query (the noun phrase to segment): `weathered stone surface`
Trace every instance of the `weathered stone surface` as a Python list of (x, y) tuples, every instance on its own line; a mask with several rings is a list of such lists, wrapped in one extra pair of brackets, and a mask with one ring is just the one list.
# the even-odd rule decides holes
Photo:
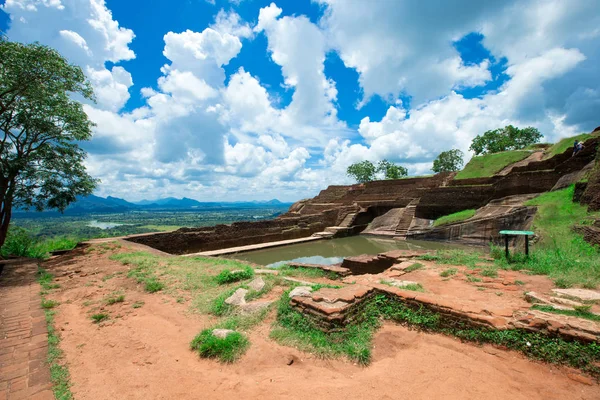
[(242, 288), (238, 288), (234, 293), (234, 294), (225, 300), (225, 303), (231, 305), (238, 306), (242, 305), (247, 303), (246, 302), (245, 297), (248, 292), (248, 290)]
[(392, 279), (387, 279), (383, 282), (385, 283), (396, 287), (402, 288), (411, 285), (418, 285), (418, 283), (413, 281), (408, 281)]
[(392, 270), (403, 271), (416, 263), (415, 261), (402, 261), (402, 262), (392, 265), (393, 266), (389, 268)]
[(277, 275), (278, 273), (278, 271), (274, 269), (265, 269), (258, 268), (254, 270), (256, 274), (273, 275)]
[(225, 338), (229, 335), (236, 332), (234, 330), (226, 329), (213, 329), (212, 334), (215, 337), (224, 339)]
[(324, 288), (312, 294), (312, 300), (316, 302), (334, 303), (339, 302), (351, 303), (355, 301), (355, 299), (360, 299), (366, 296), (372, 289), (362, 285), (349, 285), (340, 289)]
[(257, 277), (249, 283), (248, 282), (248, 287), (253, 290), (256, 291), (260, 291), (264, 289), (265, 285), (266, 285), (264, 281), (261, 277)]
[(574, 301), (567, 298), (557, 297), (553, 296), (549, 298), (552, 303), (553, 303), (571, 307), (579, 307), (584, 305), (580, 302)]
[(301, 297), (310, 297), (312, 293), (312, 288), (309, 286), (299, 286), (290, 291), (289, 296), (291, 298), (298, 296)]
[(560, 296), (577, 301), (584, 303), (600, 303), (600, 293), (596, 291), (585, 289), (571, 288), (573, 289), (552, 289), (553, 292)]
[(382, 255), (362, 255), (345, 258), (341, 266), (350, 270), (354, 275), (369, 274), (376, 274), (382, 272), (390, 267), (394, 264), (394, 259), (386, 257)]

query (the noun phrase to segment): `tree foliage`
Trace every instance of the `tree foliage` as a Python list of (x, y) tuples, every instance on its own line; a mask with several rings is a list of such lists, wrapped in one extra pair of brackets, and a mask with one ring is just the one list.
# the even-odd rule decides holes
[(384, 179), (399, 179), (407, 175), (408, 173), (407, 169), (402, 166), (392, 163), (384, 159), (378, 163), (377, 172), (383, 173)]
[(537, 143), (541, 140), (542, 136), (540, 132), (535, 127), (529, 127), (522, 129), (509, 125), (505, 127), (488, 131), (474, 138), (470, 147), (470, 150), (474, 151), (476, 155), (494, 153), (505, 151), (522, 149), (532, 144)]
[(351, 165), (347, 168), (347, 175), (353, 177), (357, 182), (362, 183), (368, 182), (374, 180), (376, 169), (375, 165), (371, 162), (367, 160), (361, 162), (355, 163)]
[(350, 165), (347, 169), (347, 174), (355, 179), (358, 183), (363, 183), (375, 180), (378, 175), (384, 179), (399, 179), (407, 175), (408, 173), (407, 169), (402, 166), (395, 164), (384, 159), (375, 166), (373, 163), (367, 160)]
[(434, 161), (432, 170), (437, 173), (444, 172), (448, 172), (457, 171), (461, 169), (463, 165), (463, 152), (457, 149), (453, 149), (440, 153)]
[(72, 99), (72, 94), (93, 100), (93, 90), (79, 66), (69, 64), (57, 51), (37, 43), (27, 45), (0, 39), (0, 247), (4, 242), (14, 207), (42, 210), (48, 208), (63, 210), (80, 195), (90, 195), (97, 182), (87, 174), (83, 163), (86, 156), (85, 152), (77, 143), (91, 139), (92, 126), (80, 102)]

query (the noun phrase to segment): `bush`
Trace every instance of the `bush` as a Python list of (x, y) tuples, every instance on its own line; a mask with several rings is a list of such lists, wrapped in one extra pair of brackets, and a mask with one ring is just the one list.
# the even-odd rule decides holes
[(236, 282), (243, 280), (250, 279), (254, 276), (254, 271), (251, 267), (247, 266), (242, 269), (236, 270), (224, 270), (219, 273), (215, 278), (217, 283), (221, 285)]
[(47, 258), (50, 252), (58, 250), (68, 250), (73, 248), (78, 244), (78, 239), (67, 237), (58, 237), (41, 241), (35, 238), (31, 233), (24, 229), (16, 226), (11, 226), (8, 233), (7, 238), (0, 251), (0, 255), (4, 257), (12, 256), (42, 259)]
[(213, 335), (212, 329), (205, 329), (193, 339), (190, 345), (192, 350), (198, 351), (201, 357), (206, 358), (216, 358), (223, 362), (232, 363), (241, 357), (249, 346), (249, 341), (245, 336), (238, 332), (233, 332), (229, 334), (224, 338), (220, 338)]

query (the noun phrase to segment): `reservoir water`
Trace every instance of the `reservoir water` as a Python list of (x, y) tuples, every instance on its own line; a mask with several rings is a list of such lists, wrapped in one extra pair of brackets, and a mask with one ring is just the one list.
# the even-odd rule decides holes
[(456, 248), (460, 246), (441, 242), (383, 239), (364, 236), (352, 236), (343, 238), (315, 241), (240, 253), (230, 254), (227, 258), (233, 258), (275, 268), (290, 262), (296, 262), (329, 265), (341, 262), (346, 257), (364, 254), (375, 254), (398, 249), (441, 249)]

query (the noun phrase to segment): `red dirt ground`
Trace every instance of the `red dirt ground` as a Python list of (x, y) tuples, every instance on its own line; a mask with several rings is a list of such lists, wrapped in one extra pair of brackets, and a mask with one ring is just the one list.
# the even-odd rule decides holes
[[(147, 294), (123, 274), (105, 281), (100, 279), (108, 274), (127, 271), (127, 267), (108, 259), (108, 254), (91, 254), (50, 261), (45, 267), (59, 277), (60, 289), (48, 297), (60, 301), (55, 322), (62, 339), (60, 346), (64, 351), (71, 375), (75, 399), (262, 399), (267, 398), (290, 399), (304, 398), (319, 399), (399, 399), (600, 399), (600, 386), (575, 370), (531, 361), (517, 353), (488, 346), (479, 346), (463, 343), (453, 338), (412, 331), (399, 325), (386, 324), (375, 336), (372, 364), (365, 368), (344, 360), (324, 360), (292, 348), (282, 346), (269, 339), (270, 323), (268, 319), (249, 334), (251, 348), (236, 364), (226, 365), (203, 359), (189, 349), (189, 342), (197, 333), (211, 325), (211, 317), (189, 313), (189, 304), (176, 302), (175, 298), (163, 293)], [(90, 321), (93, 306), (85, 302), (100, 300), (118, 288), (126, 294), (126, 302), (103, 307), (113, 315), (110, 321), (96, 325)], [(146, 303), (140, 308), (134, 309), (130, 306), (138, 300)]]

